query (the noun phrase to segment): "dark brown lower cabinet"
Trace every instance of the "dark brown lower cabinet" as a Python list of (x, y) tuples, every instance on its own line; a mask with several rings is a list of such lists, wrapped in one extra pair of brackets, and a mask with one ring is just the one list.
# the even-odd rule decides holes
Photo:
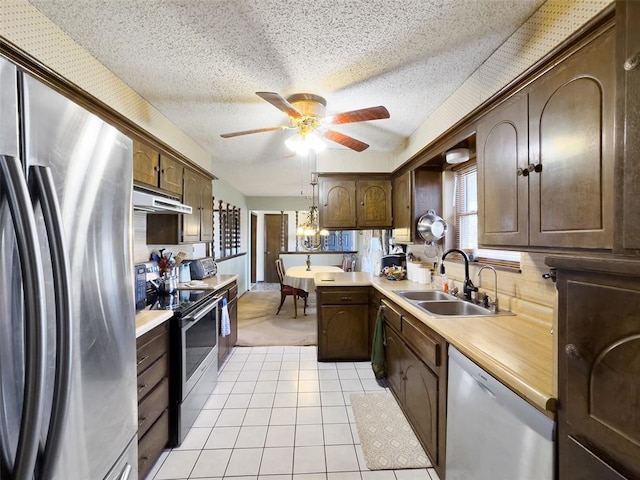
[(557, 268), (558, 308), (558, 430), (559, 480), (579, 480), (640, 479), (640, 261), (611, 256), (594, 258), (548, 257), (547, 264)]
[(153, 425), (144, 437), (139, 438), (138, 447), (138, 464), (139, 480), (144, 480), (146, 475), (151, 469), (167, 444), (167, 439), (162, 435), (169, 430), (169, 415), (168, 410), (164, 412)]
[(169, 440), (169, 366), (170, 362), (169, 341), (169, 320), (161, 325), (144, 334), (137, 339), (138, 403), (138, 478), (143, 479), (159, 457)]
[(438, 399), (439, 395), (438, 378), (411, 350), (407, 348), (404, 363), (404, 399), (405, 411), (417, 434), (422, 440), (427, 451), (437, 452), (438, 444)]
[(369, 287), (328, 287), (316, 289), (318, 308), (318, 361), (360, 361), (370, 359), (369, 326)]
[(385, 328), (386, 332), (385, 359), (385, 364), (387, 379), (389, 386), (399, 399), (404, 400), (404, 366), (407, 347), (397, 334), (386, 323)]
[(371, 355), (372, 351), (371, 352), (372, 347), (373, 337), (375, 329), (375, 325), (377, 318), (378, 311), (380, 306), (383, 295), (377, 290), (373, 287), (370, 287), (369, 314), (369, 334), (368, 338), (369, 350), (369, 356)]
[[(224, 362), (237, 342), (237, 284), (235, 281), (220, 290), (217, 294), (224, 296), (227, 300), (227, 309), (229, 314), (230, 320), (231, 331), (230, 335), (224, 337), (221, 335), (219, 329), (218, 344), (218, 369), (222, 368)], [(220, 303), (219, 319), (221, 323), (222, 317), (222, 307)]]
[(446, 419), (446, 342), (423, 323), (387, 300), (383, 300), (384, 309), (386, 342), (385, 351), (385, 365), (388, 384), (422, 445), (441, 478), (444, 478)]

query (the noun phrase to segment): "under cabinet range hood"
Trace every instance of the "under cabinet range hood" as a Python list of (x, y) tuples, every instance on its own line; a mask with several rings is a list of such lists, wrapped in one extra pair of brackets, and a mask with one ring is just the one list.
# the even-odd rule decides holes
[(134, 188), (133, 195), (133, 202), (134, 210), (141, 211), (152, 214), (157, 213), (171, 213), (192, 214), (192, 207), (181, 203), (176, 200), (158, 195)]

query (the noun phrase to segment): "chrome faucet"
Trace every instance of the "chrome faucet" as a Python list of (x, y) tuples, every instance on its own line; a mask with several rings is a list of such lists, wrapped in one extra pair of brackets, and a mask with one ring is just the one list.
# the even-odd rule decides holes
[(472, 299), (472, 292), (477, 292), (478, 288), (474, 286), (469, 276), (469, 258), (467, 254), (463, 251), (459, 249), (448, 249), (442, 256), (441, 260), (440, 273), (445, 274), (444, 260), (450, 253), (455, 252), (459, 253), (463, 257), (465, 265), (465, 279), (463, 283), (463, 295), (466, 300), (471, 301)]
[(497, 285), (497, 271), (493, 266), (489, 265), (483, 265), (479, 270), (477, 275), (479, 279), (481, 272), (485, 269), (489, 269), (493, 271), (494, 275), (494, 299), (492, 303), (489, 298), (487, 294), (485, 294), (483, 307), (492, 309), (493, 312), (496, 313), (498, 312), (498, 308)]

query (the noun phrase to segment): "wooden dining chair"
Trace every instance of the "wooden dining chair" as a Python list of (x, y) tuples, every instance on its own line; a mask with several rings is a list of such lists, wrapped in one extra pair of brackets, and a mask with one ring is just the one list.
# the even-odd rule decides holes
[(294, 306), (294, 318), (297, 318), (297, 298), (303, 298), (304, 302), (303, 312), (306, 316), (306, 310), (308, 297), (308, 293), (304, 290), (293, 287), (284, 283), (284, 278), (285, 274), (283, 260), (279, 258), (275, 260), (280, 286), (281, 300), (276, 315), (278, 315), (287, 296), (293, 296)]

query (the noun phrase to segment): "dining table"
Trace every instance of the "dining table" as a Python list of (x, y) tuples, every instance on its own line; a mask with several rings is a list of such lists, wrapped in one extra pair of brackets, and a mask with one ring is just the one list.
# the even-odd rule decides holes
[[(343, 272), (342, 268), (335, 266), (326, 266), (320, 265), (307, 267), (303, 265), (290, 267), (285, 271), (284, 284), (299, 289), (303, 290), (308, 293), (311, 293), (315, 291), (315, 283), (314, 278), (317, 273)], [(297, 302), (294, 302), (294, 318), (297, 318)]]

